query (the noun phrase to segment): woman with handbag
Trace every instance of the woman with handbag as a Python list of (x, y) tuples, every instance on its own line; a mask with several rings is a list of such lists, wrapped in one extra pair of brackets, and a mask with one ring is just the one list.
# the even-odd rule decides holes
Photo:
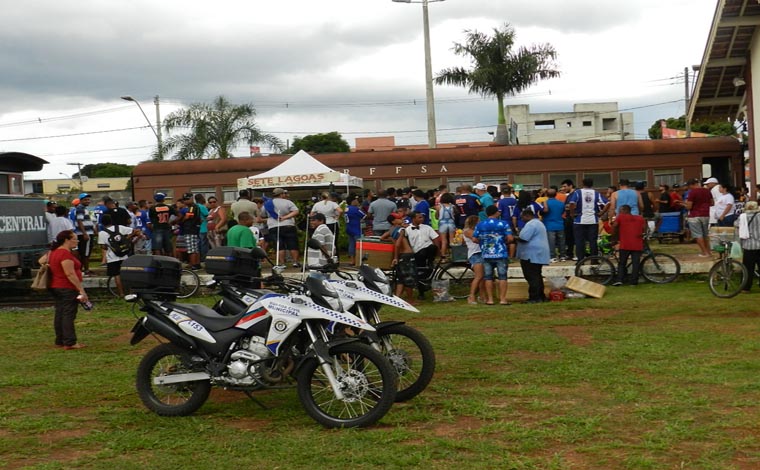
[(87, 302), (88, 298), (82, 283), (81, 260), (71, 252), (78, 246), (78, 238), (71, 229), (59, 232), (52, 244), (48, 259), (51, 278), (50, 291), (55, 300), (55, 315), (54, 319), (55, 341), (55, 346), (68, 350), (72, 350), (84, 348), (84, 344), (78, 343), (74, 325), (79, 303)]

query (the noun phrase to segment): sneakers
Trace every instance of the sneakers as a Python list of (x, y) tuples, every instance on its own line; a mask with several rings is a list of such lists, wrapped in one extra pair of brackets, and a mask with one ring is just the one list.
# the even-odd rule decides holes
[(563, 262), (568, 260), (569, 259), (565, 256), (560, 256), (559, 259), (560, 262)]
[(294, 262), (293, 264), (292, 262), (292, 267), (295, 268), (301, 268), (302, 266), (302, 264), (298, 262)]
[(189, 269), (193, 271), (198, 271), (202, 269), (202, 266), (200, 265), (194, 265), (189, 268)]
[(81, 349), (86, 347), (86, 345), (79, 343), (77, 343), (73, 345), (65, 345), (63, 346), (63, 350), (74, 350)]
[(621, 286), (624, 284), (620, 281), (617, 281), (613, 282), (612, 286)]
[(557, 263), (559, 261), (558, 258), (551, 258), (550, 262), (553, 263)]

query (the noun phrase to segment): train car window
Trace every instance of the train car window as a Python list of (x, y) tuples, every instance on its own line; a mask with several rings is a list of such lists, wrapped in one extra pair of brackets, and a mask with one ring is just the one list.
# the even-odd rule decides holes
[(0, 194), (10, 194), (10, 189), (8, 179), (8, 175), (4, 174), (0, 174)]
[(11, 194), (16, 194), (21, 195), (23, 194), (22, 183), (22, 177), (15, 175), (9, 175), (10, 191)]
[(380, 189), (386, 189), (392, 187), (398, 189), (409, 187), (409, 181), (406, 177), (402, 179), (383, 179), (380, 183)]
[[(584, 172), (584, 178), (592, 178), (594, 183), (593, 187), (597, 189), (606, 188), (613, 185), (611, 176), (611, 172)], [(576, 182), (576, 187), (581, 187), (582, 185)]]
[(653, 187), (659, 187), (659, 185), (666, 184), (670, 186), (674, 184), (681, 184), (684, 182), (683, 171), (682, 169), (654, 169), (653, 172), (654, 179), (654, 183)]
[(535, 174), (515, 174), (513, 178), (513, 185), (522, 185), (523, 189), (528, 190), (539, 189), (543, 187), (543, 174), (539, 173)]
[(190, 192), (195, 195), (196, 194), (203, 194), (205, 199), (207, 199), (210, 197), (216, 197), (216, 188), (214, 187), (194, 187), (196, 188), (191, 187)]

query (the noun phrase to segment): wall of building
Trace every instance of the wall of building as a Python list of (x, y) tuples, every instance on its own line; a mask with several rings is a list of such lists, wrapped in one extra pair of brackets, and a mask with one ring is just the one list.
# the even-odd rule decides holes
[(633, 113), (619, 113), (618, 104), (614, 102), (608, 103), (579, 103), (574, 105), (572, 112), (539, 113), (530, 113), (530, 105), (511, 105), (505, 107), (506, 120), (509, 125), (511, 121), (517, 122), (517, 131), (519, 144), (528, 144), (558, 142), (580, 142), (594, 140), (611, 141), (616, 140), (628, 140), (633, 138)]

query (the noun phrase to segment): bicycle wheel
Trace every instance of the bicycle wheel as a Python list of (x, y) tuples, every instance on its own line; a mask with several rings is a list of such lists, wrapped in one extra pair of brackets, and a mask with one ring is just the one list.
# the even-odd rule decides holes
[(449, 280), (449, 292), (450, 296), (456, 299), (463, 299), (468, 297), (471, 283), (474, 277), (474, 273), (469, 264), (462, 266), (449, 264), (440, 268), (436, 274), (435, 279), (440, 280)]
[(600, 256), (590, 256), (584, 258), (576, 264), (575, 271), (575, 275), (584, 279), (601, 284), (606, 285), (610, 283), (616, 274), (615, 268), (611, 262), (606, 257)]
[(197, 292), (200, 286), (200, 278), (195, 272), (189, 269), (182, 269), (181, 272), (179, 291), (179, 295), (177, 297), (182, 299), (191, 297)]
[(680, 264), (677, 259), (670, 255), (662, 253), (653, 253), (643, 259), (640, 266), (640, 271), (642, 276), (649, 281), (654, 283), (661, 284), (673, 282), (680, 275)]
[(735, 260), (729, 259), (718, 261), (711, 269), (708, 276), (710, 291), (716, 296), (722, 298), (730, 298), (736, 296), (743, 288), (748, 278), (748, 273), (745, 266), (741, 263)]

